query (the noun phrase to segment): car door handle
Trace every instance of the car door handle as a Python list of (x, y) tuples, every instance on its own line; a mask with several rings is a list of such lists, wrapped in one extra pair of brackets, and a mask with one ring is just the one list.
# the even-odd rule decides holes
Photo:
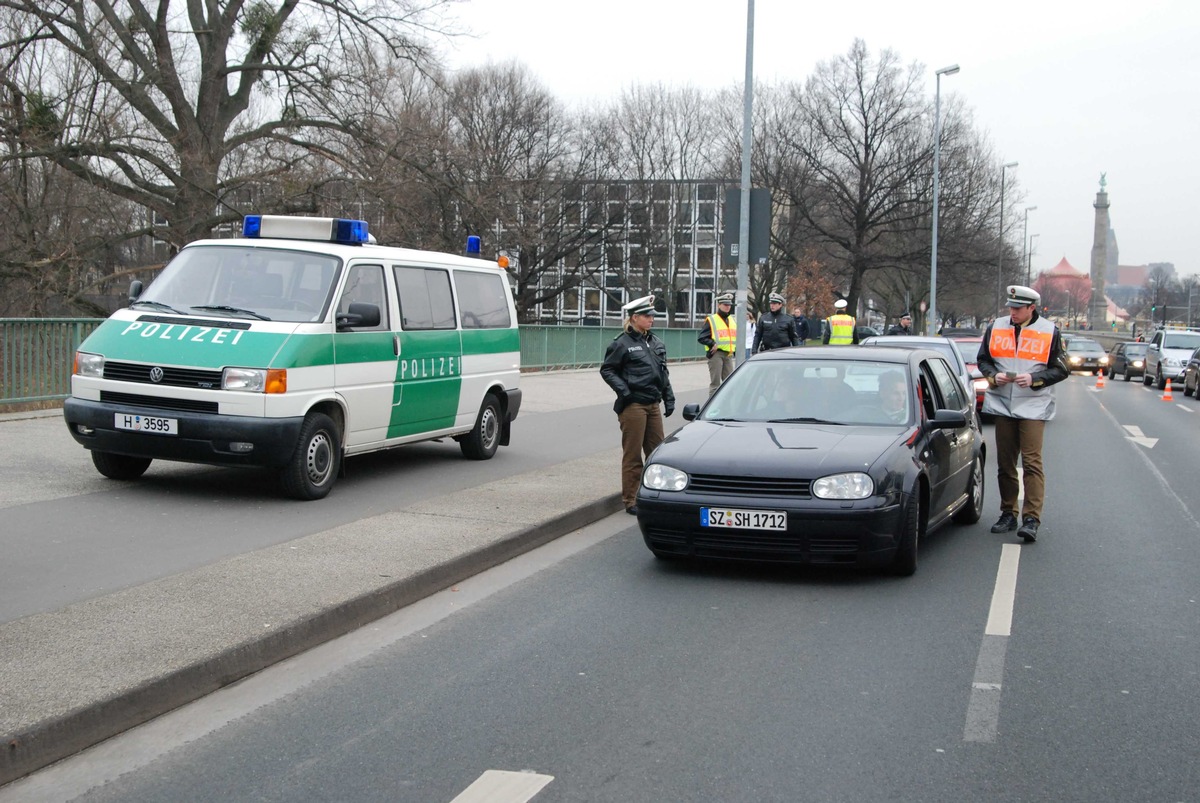
[(395, 334), (393, 336), (393, 348), (395, 356), (399, 357), (401, 352), (401, 346), (399, 336)]

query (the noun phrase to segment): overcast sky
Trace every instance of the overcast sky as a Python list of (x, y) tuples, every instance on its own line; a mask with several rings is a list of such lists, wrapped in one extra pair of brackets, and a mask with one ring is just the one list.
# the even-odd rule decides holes
[[(1027, 205), (1029, 235), (1034, 235), (1033, 272), (1052, 268), (1064, 255), (1078, 270), (1089, 271), (1096, 197), (1101, 172), (1106, 173), (1112, 223), (1124, 266), (1171, 261), (1179, 274), (1200, 273), (1200, 237), (1196, 236), (1200, 196), (1200, 3), (1195, 0), (1090, 0), (1016, 0), (1003, 4), (863, 0), (817, 3), (794, 0), (755, 0), (754, 78), (767, 83), (806, 79), (816, 63), (846, 53), (857, 36), (874, 52), (891, 47), (905, 63), (918, 62), (928, 67), (927, 93), (934, 97), (934, 70), (957, 62), (962, 72), (942, 79), (943, 104), (954, 93), (973, 109), (976, 124), (992, 140), (1000, 162), (1020, 162), (1006, 172), (1008, 208), (1019, 210), (1008, 236), (1020, 244)], [(476, 33), (476, 38), (454, 40), (448, 53), (452, 66), (514, 59), (528, 65), (550, 91), (573, 106), (612, 98), (635, 83), (715, 88), (745, 84), (747, 0), (464, 0), (456, 10), (461, 23)]]

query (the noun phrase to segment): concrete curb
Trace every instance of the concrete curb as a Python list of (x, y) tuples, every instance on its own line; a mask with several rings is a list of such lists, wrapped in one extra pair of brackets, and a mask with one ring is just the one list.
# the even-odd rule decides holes
[[(273, 664), (349, 632), (468, 577), (622, 509), (620, 495), (601, 491), (617, 484), (618, 449), (420, 503), (408, 509), (381, 515), (76, 605), (0, 625), (0, 651), (17, 669), (5, 672), (5, 702), (0, 711), (0, 785), (9, 782), (203, 696)], [(523, 505), (511, 505), (518, 492)], [(377, 574), (384, 569), (403, 576)]]

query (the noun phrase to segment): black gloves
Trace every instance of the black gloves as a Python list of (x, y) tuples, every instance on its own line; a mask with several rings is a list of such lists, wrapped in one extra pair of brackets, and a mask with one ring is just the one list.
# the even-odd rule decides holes
[(669, 418), (672, 414), (674, 412), (675, 406), (672, 402), (665, 405), (664, 416)]

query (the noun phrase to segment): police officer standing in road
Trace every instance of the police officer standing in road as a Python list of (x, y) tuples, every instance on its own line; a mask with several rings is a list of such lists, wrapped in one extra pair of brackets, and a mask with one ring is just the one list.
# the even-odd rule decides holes
[[(664, 439), (663, 416), (669, 417), (674, 412), (675, 398), (670, 382), (665, 344), (651, 332), (655, 317), (654, 296), (649, 295), (626, 304), (623, 309), (627, 316), (623, 333), (615, 338), (608, 347), (600, 371), (602, 378), (618, 394), (613, 409), (617, 414), (621, 429), (623, 454), (621, 472), (622, 498), (627, 514), (636, 515), (636, 496), (644, 464), (643, 457), (647, 457)], [(659, 401), (665, 405), (660, 413)]]
[(706, 354), (710, 379), (709, 393), (710, 397), (719, 386), (734, 370), (734, 353), (736, 348), (737, 330), (736, 317), (731, 314), (733, 301), (732, 295), (727, 293), (717, 297), (717, 312), (707, 316), (698, 336), (697, 340), (706, 347)]
[(899, 323), (890, 327), (886, 334), (890, 336), (903, 336), (912, 334), (911, 328), (912, 318), (910, 314), (906, 312), (900, 316)]
[(837, 312), (827, 319), (822, 341), (824, 344), (835, 345), (842, 345), (857, 344), (859, 340), (855, 318), (846, 312), (848, 302), (844, 299), (839, 299), (833, 303)]
[(794, 319), (783, 311), (784, 297), (778, 293), (771, 293), (769, 297), (769, 311), (761, 316), (758, 322), (752, 353), (799, 345), (800, 341)]
[[(1007, 288), (1008, 316), (998, 318), (989, 325), (983, 335), (978, 357), (978, 368), (990, 383), (983, 400), (983, 412), (994, 416), (1001, 515), (990, 531), (999, 533), (1015, 531), (1027, 543), (1037, 540), (1045, 492), (1042, 452), (1045, 423), (1055, 415), (1054, 385), (1069, 376), (1063, 353), (1059, 330), (1052, 322), (1038, 315), (1039, 294), (1029, 287), (1013, 285)], [(1016, 502), (1019, 490), (1018, 457), (1022, 465), (1024, 493), (1021, 524), (1018, 530)]]

